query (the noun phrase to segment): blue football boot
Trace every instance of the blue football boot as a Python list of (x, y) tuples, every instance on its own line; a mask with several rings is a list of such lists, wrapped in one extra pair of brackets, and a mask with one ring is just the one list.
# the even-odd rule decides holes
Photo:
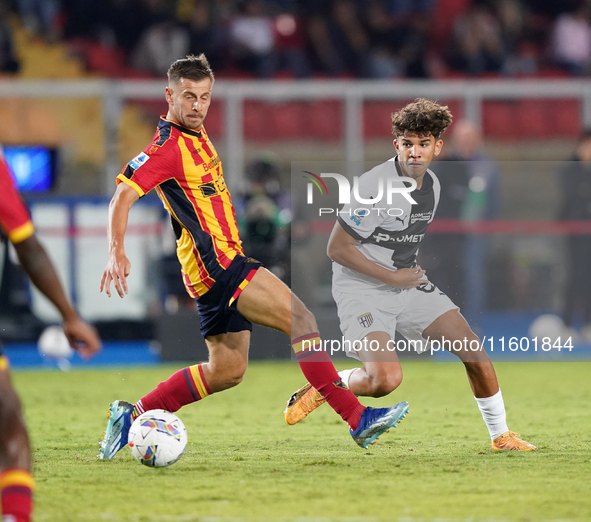
[(388, 432), (391, 427), (395, 427), (406, 415), (409, 411), (409, 404), (404, 401), (392, 407), (388, 408), (375, 408), (367, 407), (363, 413), (358, 428), (354, 431), (350, 429), (350, 433), (354, 441), (360, 446), (365, 449), (376, 441), (383, 433)]
[(105, 431), (103, 435), (103, 439), (100, 444), (100, 453), (98, 456), (99, 460), (112, 460), (116, 453), (128, 444), (128, 435), (132, 422), (132, 413), (135, 406), (127, 402), (118, 400), (111, 403), (108, 415), (108, 423)]

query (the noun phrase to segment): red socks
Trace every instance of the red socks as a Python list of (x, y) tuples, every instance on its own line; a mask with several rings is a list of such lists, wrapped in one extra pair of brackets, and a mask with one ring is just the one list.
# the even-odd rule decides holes
[(14, 518), (15, 522), (30, 522), (33, 502), (32, 498), (34, 486), (34, 480), (29, 471), (18, 469), (5, 469), (0, 474), (0, 484), (2, 511), (2, 517), (10, 515)]
[[(358, 427), (362, 414), (365, 408), (341, 380), (326, 352), (317, 348), (322, 345), (318, 333), (312, 333), (291, 341), (303, 373), (308, 380), (325, 398), (331, 406), (349, 425), (353, 431)], [(202, 399), (211, 394), (200, 365), (195, 365), (178, 371), (137, 402), (132, 415), (133, 420), (144, 412), (154, 409), (162, 409), (174, 412), (178, 410), (183, 406)]]
[(132, 415), (132, 419), (136, 418), (144, 412), (154, 409), (162, 409), (173, 412), (177, 411), (183, 406), (202, 399), (212, 394), (204, 377), (201, 365), (195, 365), (178, 371), (165, 381), (160, 383), (157, 387), (136, 403)]
[(322, 349), (322, 342), (317, 332), (297, 338), (292, 341), (293, 348), (303, 373), (310, 383), (320, 392), (330, 405), (349, 425), (352, 430), (357, 429), (363, 412), (365, 408), (341, 380), (327, 352)]

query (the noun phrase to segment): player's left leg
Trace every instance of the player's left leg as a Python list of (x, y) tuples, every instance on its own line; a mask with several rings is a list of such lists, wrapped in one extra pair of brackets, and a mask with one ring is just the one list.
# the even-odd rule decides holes
[(237, 331), (205, 337), (209, 355), (208, 362), (187, 367), (176, 372), (139, 400), (134, 404), (123, 401), (114, 401), (110, 406), (107, 427), (100, 445), (99, 460), (111, 460), (127, 443), (127, 437), (131, 424), (139, 415), (150, 410), (159, 409), (175, 412), (184, 406), (201, 400), (214, 393), (228, 389), (237, 385), (241, 382), (247, 366), (250, 337), (250, 330)]
[[(31, 516), (34, 481), (31, 475), (30, 450), (28, 436), (23, 418), (19, 399), (10, 381), (7, 359), (0, 354), (0, 489), (2, 509), (2, 517), (17, 522), (28, 522)], [(10, 514), (13, 518), (9, 519)]]
[[(492, 362), (483, 348), (477, 335), (473, 332), (465, 319), (456, 308), (446, 312), (433, 321), (423, 332), (423, 337), (437, 341), (446, 349), (456, 341), (456, 346), (462, 345), (462, 349), (448, 350), (458, 356), (465, 366), (471, 388), (476, 398), (484, 398), (493, 396), (499, 391), (499, 387), (495, 371)], [(471, 346), (479, 349), (472, 351)]]
[(538, 448), (520, 439), (518, 434), (510, 431), (507, 426), (504, 403), (492, 362), (486, 353), (479, 339), (471, 329), (467, 322), (457, 309), (451, 309), (438, 317), (423, 331), (423, 337), (438, 341), (441, 345), (460, 358), (464, 364), (473, 393), (491, 437), (493, 449), (510, 449), (524, 451), (529, 451)]

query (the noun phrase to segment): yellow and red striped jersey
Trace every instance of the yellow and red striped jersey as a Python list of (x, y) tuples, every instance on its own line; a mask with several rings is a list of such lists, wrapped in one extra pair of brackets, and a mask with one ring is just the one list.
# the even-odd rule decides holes
[(124, 168), (117, 178), (118, 183), (123, 182), (134, 188), (141, 198), (154, 187), (170, 216), (177, 240), (177, 254), (182, 267), (182, 275), (189, 295), (197, 297), (207, 292), (235, 257), (243, 254), (235, 213), (230, 194), (225, 185), (221, 161), (204, 128), (199, 131), (191, 130), (161, 116), (153, 142)]
[(19, 243), (30, 237), (34, 234), (34, 227), (31, 221), (29, 213), (19, 193), (13, 180), (7, 164), (1, 154), (0, 156), (0, 227), (4, 232), (12, 243)]

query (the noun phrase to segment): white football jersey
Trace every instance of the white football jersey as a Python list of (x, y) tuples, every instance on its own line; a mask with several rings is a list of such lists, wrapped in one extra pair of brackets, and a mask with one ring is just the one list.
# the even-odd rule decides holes
[[(417, 204), (413, 204), (400, 193), (394, 193), (389, 204), (386, 197), (388, 180), (394, 178), (408, 179), (401, 174), (398, 158), (395, 157), (363, 174), (358, 181), (358, 194), (360, 198), (368, 200), (382, 198), (373, 205), (356, 202), (355, 189), (352, 190), (350, 203), (343, 206), (338, 215), (339, 224), (356, 240), (355, 246), (368, 259), (390, 271), (414, 266), (421, 242), (431, 221), (433, 220), (440, 196), (440, 182), (431, 170), (427, 170), (420, 190), (414, 190), (409, 194)], [(333, 262), (333, 288), (345, 292), (357, 292), (362, 293), (366, 290), (389, 286), (376, 279)]]

